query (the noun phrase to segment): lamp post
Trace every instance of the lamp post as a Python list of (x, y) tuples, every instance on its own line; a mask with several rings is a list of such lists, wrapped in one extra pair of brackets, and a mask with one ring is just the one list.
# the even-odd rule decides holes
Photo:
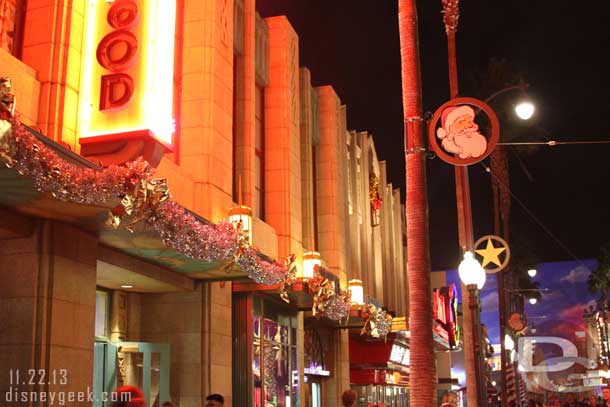
[(471, 326), (465, 325), (465, 336), (468, 335), (472, 338), (473, 345), (471, 349), (465, 349), (465, 351), (471, 351), (473, 356), (476, 381), (475, 383), (467, 383), (467, 386), (476, 385), (477, 406), (482, 407), (486, 405), (487, 397), (486, 392), (487, 388), (486, 384), (486, 380), (480, 380), (485, 378), (485, 371), (482, 365), (483, 364), (480, 332), (481, 328), (480, 323), (480, 316), (479, 291), (485, 285), (486, 274), (483, 268), (470, 251), (465, 251), (463, 260), (458, 267), (459, 277), (468, 290), (468, 305), (471, 315)]
[[(502, 202), (503, 198), (510, 200), (508, 193), (500, 190), (507, 187), (508, 179), (506, 159), (501, 146), (497, 146), (495, 151), (491, 155), (491, 166), (494, 170), (498, 168), (502, 174), (494, 174), (499, 178), (505, 178), (505, 182), (499, 183), (493, 180), (494, 224), (495, 234), (500, 235), (509, 243), (509, 221), (510, 201), (506, 202)], [(519, 84), (505, 87), (491, 94), (484, 102), (489, 103), (499, 96), (514, 91), (519, 91), (522, 95), (521, 100), (514, 108), (517, 115), (521, 120), (527, 120), (531, 118), (535, 110), (534, 105), (526, 98), (525, 91), (528, 85), (522, 81)], [(506, 328), (506, 323), (504, 277), (506, 270), (500, 270), (497, 274), (497, 279), (499, 311), (499, 326), (501, 338), (505, 336)], [(501, 399), (501, 403), (503, 407), (507, 407), (507, 389), (506, 385), (507, 379), (506, 374), (507, 360), (506, 349), (504, 345), (504, 341), (501, 341), (500, 357), (502, 386)], [(503, 219), (503, 227), (501, 228), (501, 219)]]

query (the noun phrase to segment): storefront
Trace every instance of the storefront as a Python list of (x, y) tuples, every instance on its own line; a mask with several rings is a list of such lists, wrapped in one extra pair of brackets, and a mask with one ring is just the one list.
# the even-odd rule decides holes
[(292, 407), (299, 406), (300, 377), (297, 354), (300, 344), (298, 338), (298, 310), (280, 301), (272, 296), (249, 292), (240, 292), (233, 295), (233, 330), (235, 338), (233, 352), (233, 397), (235, 405), (262, 407)]
[(307, 318), (305, 321), (304, 344), (304, 383), (303, 400), (305, 406), (318, 407), (323, 406), (324, 395), (328, 382), (335, 374), (329, 365), (330, 348), (332, 343), (332, 328), (327, 327), (324, 323), (313, 318)]
[(407, 342), (402, 338), (390, 338), (386, 341), (365, 341), (359, 338), (350, 337), (350, 382), (352, 389), (358, 394), (356, 407), (366, 407), (373, 403), (377, 403), (386, 407), (407, 407), (409, 402), (408, 382), (409, 362), (410, 353)]

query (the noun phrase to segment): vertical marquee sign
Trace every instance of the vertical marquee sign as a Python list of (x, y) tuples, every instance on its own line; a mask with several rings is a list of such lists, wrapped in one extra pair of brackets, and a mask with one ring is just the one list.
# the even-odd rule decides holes
[(122, 140), (151, 137), (170, 150), (175, 124), (172, 117), (173, 101), (174, 38), (176, 6), (174, 0), (88, 0), (84, 45), (83, 70), (80, 87), (79, 130), (80, 143), (85, 144), (94, 142)]
[(450, 348), (455, 348), (459, 346), (460, 338), (457, 314), (457, 304), (458, 300), (457, 293), (457, 289), (453, 283), (448, 286), (433, 290), (433, 314), (434, 324), (433, 329), (435, 333), (439, 335), (442, 339), (446, 341)]

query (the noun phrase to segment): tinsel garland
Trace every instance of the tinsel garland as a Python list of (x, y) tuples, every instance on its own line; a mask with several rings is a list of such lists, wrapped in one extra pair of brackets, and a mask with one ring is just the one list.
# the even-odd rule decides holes
[(271, 401), (277, 398), (277, 394), (278, 390), (277, 381), (275, 374), (275, 370), (276, 354), (277, 351), (273, 348), (271, 344), (267, 344), (265, 348), (264, 355), (264, 389), (265, 395), (267, 400)]
[(332, 320), (340, 321), (349, 317), (351, 306), (351, 292), (347, 290), (341, 293), (336, 294), (329, 299), (325, 307), (326, 309), (326, 317)]
[(141, 222), (148, 224), (158, 233), (165, 244), (188, 257), (205, 261), (235, 261), (255, 282), (266, 285), (273, 285), (286, 281), (283, 291), (291, 283), (286, 260), (271, 262), (261, 259), (254, 250), (244, 246), (239, 232), (226, 220), (217, 225), (202, 223), (171, 199), (165, 179), (153, 178), (153, 170), (146, 161), (139, 159), (121, 166), (113, 165), (100, 170), (80, 167), (66, 161), (40, 142), (20, 124), (17, 118), (11, 115), (4, 109), (0, 109), (0, 157), (8, 167), (14, 168), (22, 175), (30, 177), (38, 191), (51, 193), (57, 199), (81, 204), (98, 205), (118, 204), (109, 213), (107, 224), (116, 228), (120, 226), (129, 227)]

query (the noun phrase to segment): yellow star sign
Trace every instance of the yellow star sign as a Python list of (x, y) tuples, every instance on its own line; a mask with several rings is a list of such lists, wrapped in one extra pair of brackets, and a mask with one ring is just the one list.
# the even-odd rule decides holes
[(507, 249), (505, 247), (501, 247), (495, 248), (492, 242), (492, 239), (488, 238), (487, 240), (487, 244), (485, 249), (475, 250), (475, 252), (483, 257), (482, 267), (484, 267), (491, 262), (500, 267), (502, 263), (499, 259), (499, 255)]

